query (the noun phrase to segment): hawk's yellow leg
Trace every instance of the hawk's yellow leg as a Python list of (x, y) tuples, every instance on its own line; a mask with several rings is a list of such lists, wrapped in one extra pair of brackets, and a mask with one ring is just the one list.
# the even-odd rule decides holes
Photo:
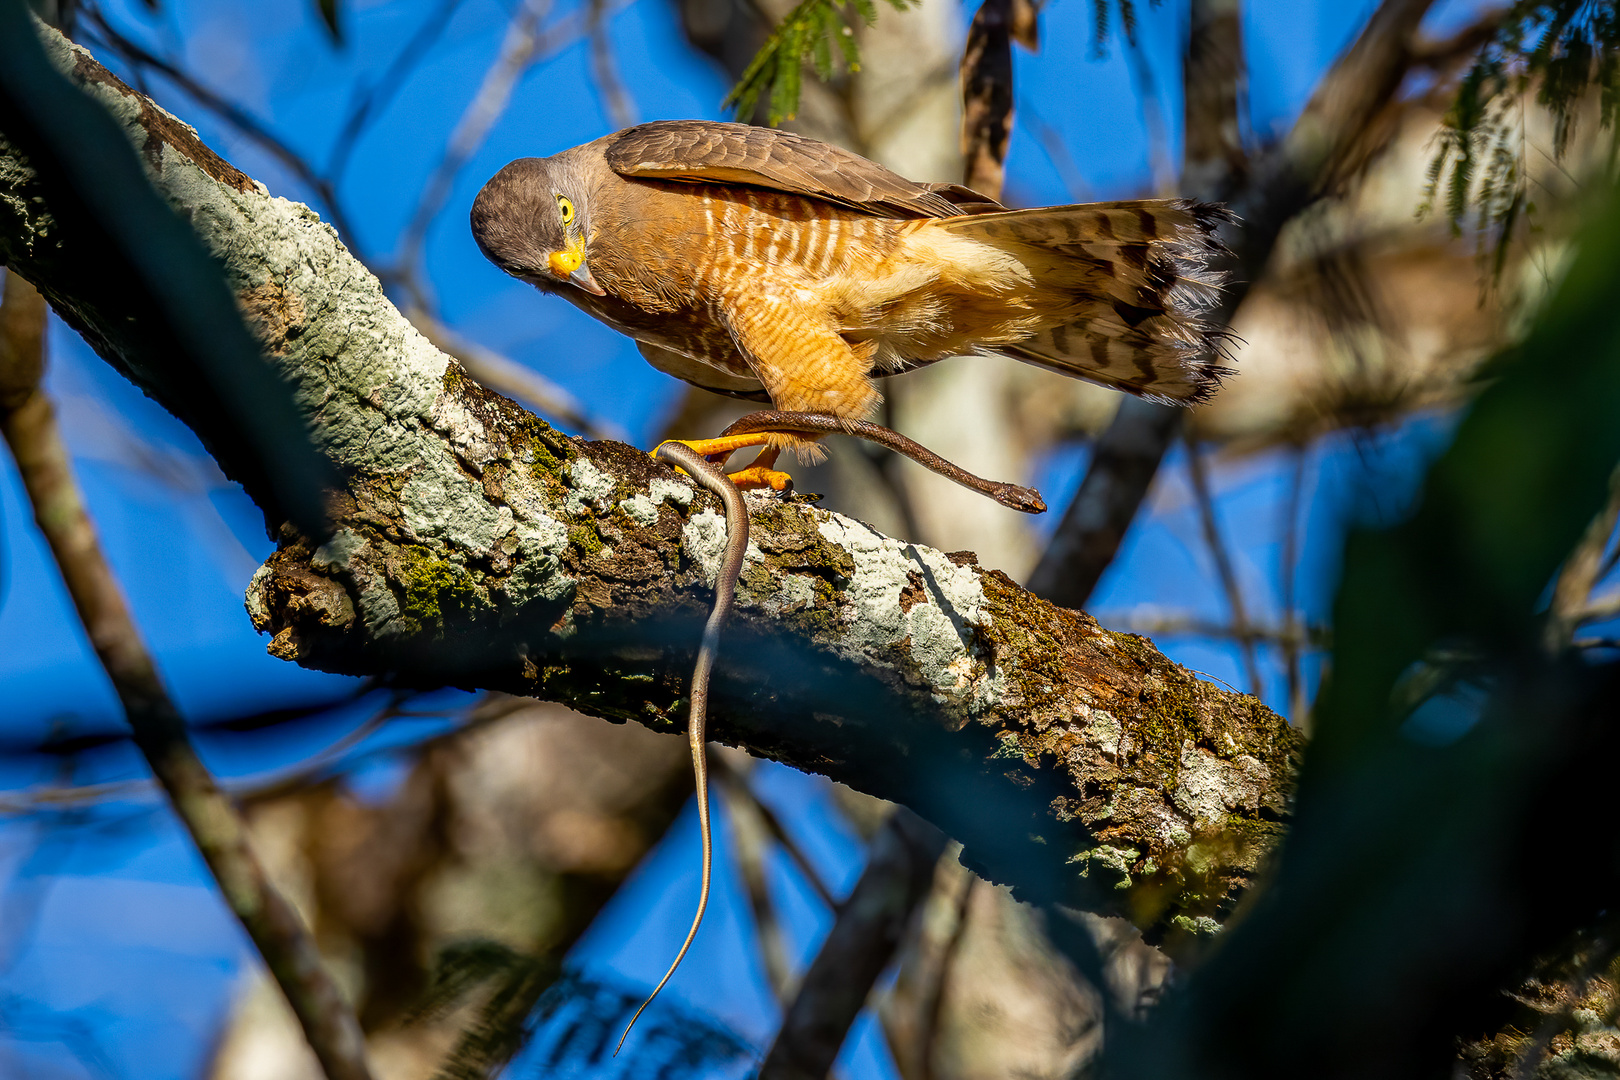
[[(738, 487), (744, 489), (768, 489), (776, 491), (790, 490), (792, 483), (790, 475), (773, 468), (781, 449), (770, 445), (771, 433), (762, 432), (736, 435), (704, 440), (665, 440), (685, 445), (701, 456), (722, 461), (736, 450), (754, 446), (765, 447), (750, 465), (741, 470), (726, 475)], [(657, 454), (656, 446), (653, 455)]]

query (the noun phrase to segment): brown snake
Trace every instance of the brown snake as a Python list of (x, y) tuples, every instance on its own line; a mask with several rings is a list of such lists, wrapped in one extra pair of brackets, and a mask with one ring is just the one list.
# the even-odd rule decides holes
[(728, 537), (716, 581), (713, 605), (704, 629), (690, 685), (689, 744), (696, 783), (697, 805), (701, 836), (701, 862), (700, 893), (697, 908), (684, 942), (662, 979), (632, 1018), (614, 1051), (616, 1055), (639, 1017), (668, 982), (690, 948), (704, 916), (711, 888), (712, 848), (707, 784), (706, 729), (709, 680), (717, 653), (720, 630), (731, 610), (749, 539), (749, 513), (742, 494), (723, 472), (684, 444), (666, 441), (653, 450), (654, 457), (681, 468), (707, 489), (715, 493), (724, 505)]
[[(749, 513), (742, 493), (718, 466), (683, 443), (670, 441), (656, 446), (653, 456), (681, 469), (721, 499), (725, 510), (727, 540), (715, 585), (714, 601), (703, 632), (691, 682), (688, 738), (696, 784), (702, 859), (698, 905), (687, 935), (666, 973), (629, 1022), (614, 1052), (616, 1056), (640, 1016), (668, 982), (688, 952), (703, 919), (711, 890), (712, 846), (707, 782), (706, 731), (709, 682), (717, 653), (720, 630), (731, 612), (749, 541)], [(936, 472), (1006, 506), (1031, 514), (1047, 510), (1038, 492), (1012, 484), (982, 480), (889, 428), (863, 421), (845, 421), (826, 414), (759, 411), (746, 415), (726, 429), (721, 436), (770, 431), (810, 434), (838, 433), (864, 438), (899, 452)]]
[(861, 438), (884, 446), (913, 460), (932, 471), (1015, 510), (1027, 513), (1043, 513), (1048, 509), (1039, 493), (1033, 489), (1008, 483), (987, 480), (970, 473), (908, 438), (886, 427), (862, 420), (845, 420), (826, 414), (763, 410), (747, 414), (726, 428), (720, 436), (764, 432), (815, 434), (842, 434)]

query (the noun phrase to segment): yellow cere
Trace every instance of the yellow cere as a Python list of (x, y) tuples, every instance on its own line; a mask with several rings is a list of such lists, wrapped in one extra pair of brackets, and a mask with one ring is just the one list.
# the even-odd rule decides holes
[(549, 264), (553, 273), (560, 277), (566, 277), (574, 272), (583, 263), (583, 253), (582, 246), (575, 246), (566, 250), (552, 252), (549, 257)]

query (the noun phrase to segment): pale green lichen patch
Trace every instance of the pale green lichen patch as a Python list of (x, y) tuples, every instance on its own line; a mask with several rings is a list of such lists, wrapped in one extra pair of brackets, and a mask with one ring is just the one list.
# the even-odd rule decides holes
[(504, 590), (510, 603), (520, 609), (536, 601), (557, 602), (570, 598), (576, 586), (575, 579), (562, 571), (562, 562), (569, 544), (568, 530), (561, 523), (547, 516), (520, 524), (513, 566), (504, 583)]
[(349, 528), (338, 528), (327, 542), (318, 547), (311, 557), (311, 566), (319, 570), (348, 570), (352, 557), (366, 546), (366, 539)]
[(271, 621), (270, 610), (265, 601), (266, 592), (275, 577), (274, 572), (269, 562), (259, 566), (252, 575), (245, 593), (244, 606), (255, 629), (262, 633), (268, 629)]
[[(727, 539), (727, 529), (724, 516), (711, 510), (704, 510), (690, 516), (682, 528), (681, 541), (683, 554), (699, 569), (702, 582), (711, 589), (715, 586), (723, 562)], [(745, 555), (742, 585), (749, 586), (750, 568), (764, 563), (764, 555), (755, 540), (751, 535)], [(739, 592), (739, 601), (743, 603), (757, 602), (763, 599), (750, 588)]]
[(779, 584), (767, 573), (759, 583), (751, 585), (751, 590), (760, 593), (767, 589), (772, 589), (759, 603), (765, 613), (774, 616), (811, 609), (817, 604), (816, 580), (807, 575), (787, 574), (781, 576)]
[(655, 476), (649, 483), (649, 496), (655, 504), (666, 502), (685, 507), (690, 505), (695, 493), (690, 484)]
[(1171, 797), (1175, 805), (1186, 814), (1199, 829), (1226, 821), (1233, 810), (1256, 811), (1271, 781), (1265, 766), (1253, 756), (1241, 754), (1229, 762), (1187, 740), (1181, 748), (1178, 781)]
[(571, 489), (566, 502), (568, 513), (575, 516), (582, 514), (588, 509), (604, 512), (608, 507), (616, 485), (614, 479), (602, 471), (586, 457), (577, 457), (563, 470)]
[(512, 531), (515, 517), (509, 506), (491, 504), (481, 489), (460, 473), (425, 467), (410, 477), (400, 491), (399, 504), (406, 523), (416, 537), (440, 542), (472, 552), (484, 552), (493, 548), (498, 540)]
[(631, 521), (642, 527), (650, 527), (657, 524), (659, 513), (657, 504), (646, 495), (638, 494), (620, 501), (617, 506)]
[(1188, 844), (1183, 853), (1183, 858), (1186, 865), (1193, 873), (1202, 876), (1207, 875), (1217, 867), (1218, 852), (1210, 845), (1199, 843)]
[(1141, 854), (1136, 849), (1119, 847), (1103, 844), (1080, 852), (1070, 858), (1069, 862), (1077, 866), (1079, 877), (1093, 880), (1102, 887), (1117, 890), (1129, 889), (1132, 884), (1131, 868)]
[(1177, 915), (1171, 920), (1171, 924), (1178, 930), (1198, 938), (1206, 939), (1214, 937), (1221, 932), (1223, 926), (1214, 919), (1208, 916), (1189, 917), (1185, 915)]
[(1077, 707), (1077, 712), (1083, 710), (1087, 720), (1087, 734), (1100, 752), (1110, 758), (1118, 755), (1123, 735), (1123, 728), (1119, 720), (1109, 711), (1082, 705)]
[(399, 598), (385, 576), (367, 573), (354, 576), (355, 605), (367, 635), (380, 641), (408, 636), (412, 629), (403, 618)]
[(817, 525), (821, 536), (853, 556), (854, 570), (841, 592), (845, 603), (843, 650), (879, 658), (900, 645), (934, 699), (979, 711), (994, 705), (1001, 697), (1003, 682), (974, 648), (974, 634), (989, 624), (988, 608), (979, 575), (972, 568), (957, 565), (937, 550), (892, 540), (859, 522), (826, 514)]
[(659, 507), (666, 502), (679, 507), (690, 506), (695, 493), (690, 485), (660, 477), (654, 477), (649, 481), (647, 494), (636, 494), (620, 501), (617, 505), (629, 520), (642, 527), (649, 528), (657, 524), (659, 517)]

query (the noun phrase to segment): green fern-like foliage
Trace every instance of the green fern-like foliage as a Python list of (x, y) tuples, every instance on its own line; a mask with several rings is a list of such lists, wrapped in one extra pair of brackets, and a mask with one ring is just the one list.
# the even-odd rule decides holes
[(1590, 89), (1598, 88), (1599, 127), (1611, 130), (1620, 101), (1620, 68), (1615, 51), (1620, 44), (1620, 17), (1615, 0), (1516, 0), (1460, 85), (1458, 96), (1443, 122), (1436, 153), (1430, 164), (1422, 214), (1441, 208), (1458, 234), (1471, 223), (1478, 233), (1481, 255), (1490, 257), (1499, 276), (1515, 228), (1534, 207), (1528, 196), (1521, 100), (1533, 86), (1538, 105), (1547, 110), (1553, 121), (1553, 158), (1562, 159), (1575, 132), (1578, 110)]
[(597, 1080), (716, 1080), (725, 1076), (740, 1079), (755, 1059), (756, 1049), (712, 1017), (674, 1002), (656, 1001), (643, 1016), (621, 1055), (614, 1052), (619, 1037), (645, 995), (645, 987), (619, 985), (570, 970), (542, 998), (532, 1019), (532, 1036), (518, 1064), (538, 1067), (530, 1075), (546, 1077), (587, 1076)]
[(434, 1080), (490, 1080), (518, 1053), (522, 1064), (506, 1070), (506, 1076), (590, 1076), (599, 1080), (697, 1080), (704, 1077), (739, 1076), (755, 1053), (747, 1042), (709, 1017), (662, 998), (648, 1009), (622, 1055), (616, 1054), (617, 1040), (645, 995), (645, 987), (617, 986), (579, 972), (560, 970), (555, 961), (526, 955), (498, 942), (475, 939), (450, 944), (439, 953), (432, 979), (407, 1021), (414, 1024), (441, 1019), (459, 1007), (473, 1005), (470, 1022), (436, 1074)]
[[(765, 98), (767, 123), (772, 127), (795, 117), (800, 102), (803, 70), (808, 65), (824, 83), (833, 77), (835, 48), (850, 72), (860, 70), (860, 56), (853, 29), (856, 17), (870, 27), (879, 13), (874, 0), (803, 0), (786, 16), (757, 53), (721, 105), (741, 121), (753, 117), (761, 99)], [(1094, 52), (1101, 57), (1116, 17), (1126, 43), (1134, 47), (1137, 22), (1136, 0), (1092, 0), (1094, 27)], [(919, 5), (921, 0), (884, 0), (898, 12)], [(1150, 0), (1151, 6), (1157, 7), (1163, 0)], [(1034, 0), (1038, 9), (1046, 0)]]
[[(733, 109), (737, 118), (745, 120), (753, 115), (762, 96), (766, 99), (768, 124), (774, 126), (796, 115), (801, 95), (802, 71), (808, 65), (824, 82), (833, 78), (835, 47), (850, 71), (859, 71), (860, 59), (852, 22), (856, 17), (870, 27), (878, 13), (874, 0), (802, 0), (770, 35), (722, 104), (722, 109)], [(896, 11), (905, 11), (921, 0), (886, 0)]]
[[(1106, 53), (1106, 45), (1114, 19), (1114, 6), (1118, 8), (1117, 18), (1125, 43), (1133, 48), (1136, 44), (1135, 33), (1137, 25), (1137, 15), (1134, 0), (1093, 0), (1093, 57), (1102, 58)], [(1153, 6), (1157, 6), (1162, 0), (1152, 0)]]

